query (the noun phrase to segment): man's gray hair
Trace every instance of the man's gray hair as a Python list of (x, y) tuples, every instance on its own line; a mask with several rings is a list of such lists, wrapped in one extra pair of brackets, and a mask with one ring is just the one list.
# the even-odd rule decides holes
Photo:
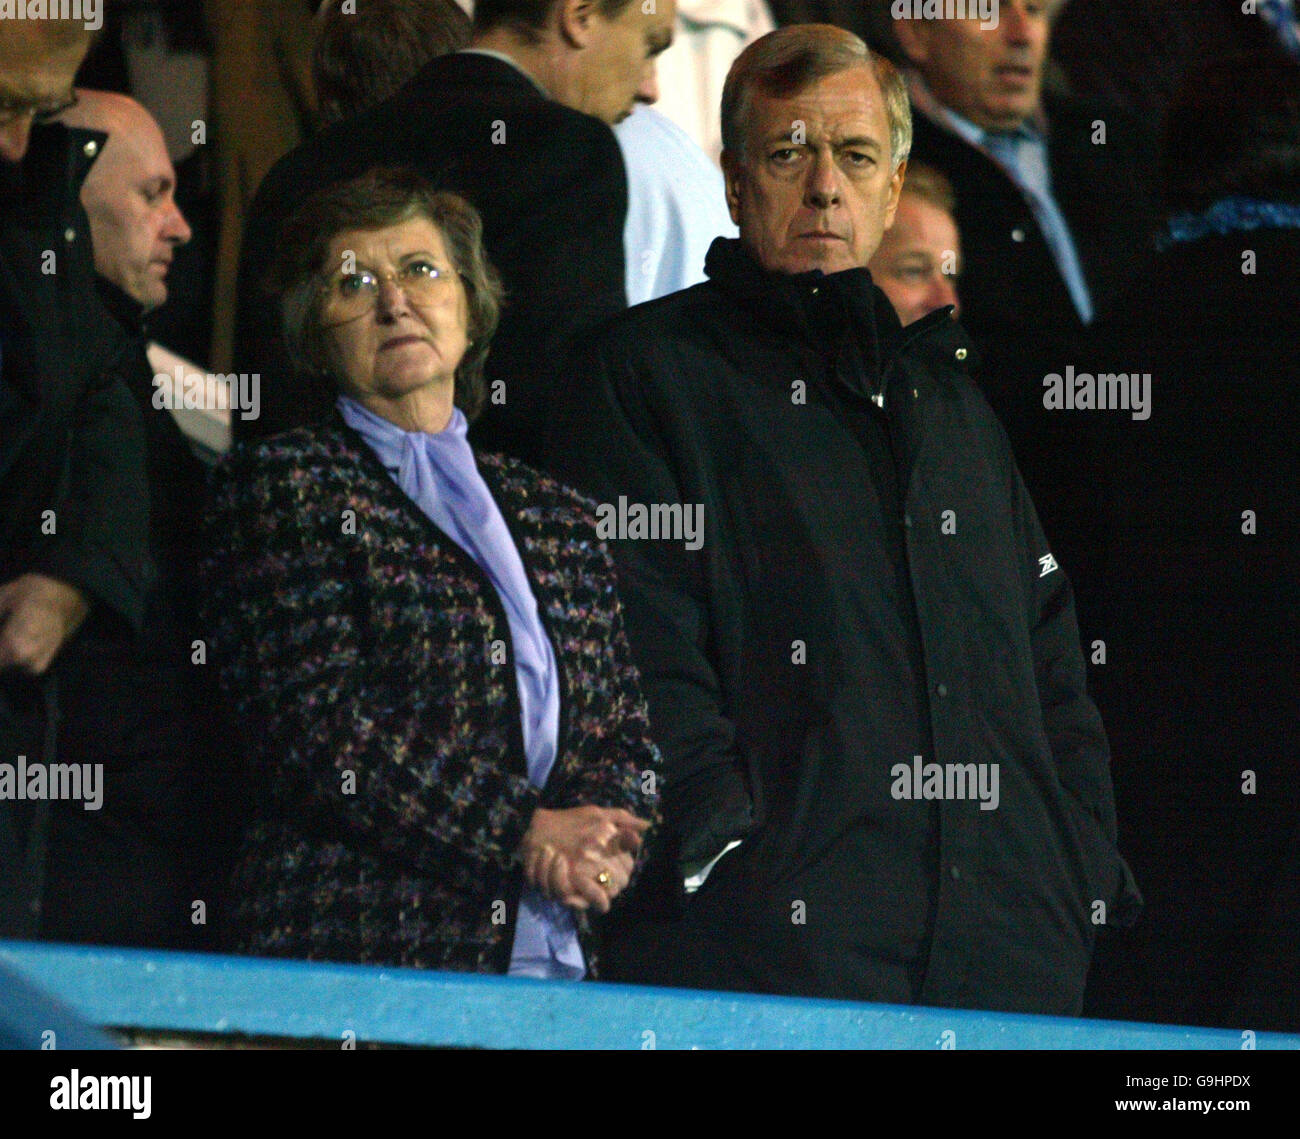
[(752, 93), (755, 89), (776, 97), (790, 97), (825, 78), (860, 66), (873, 71), (882, 92), (889, 126), (891, 159), (895, 169), (909, 157), (912, 139), (912, 119), (907, 87), (899, 71), (881, 55), (873, 54), (863, 40), (849, 31), (831, 25), (801, 24), (778, 29), (750, 44), (734, 61), (724, 85), (721, 108), (723, 149), (743, 159)]

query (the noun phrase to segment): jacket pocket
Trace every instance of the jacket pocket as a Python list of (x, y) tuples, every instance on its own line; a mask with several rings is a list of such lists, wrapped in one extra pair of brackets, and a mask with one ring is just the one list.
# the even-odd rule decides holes
[[(1083, 900), (1087, 919), (1092, 926), (1106, 925), (1115, 928), (1128, 928), (1135, 923), (1144, 905), (1143, 899), (1130, 868), (1116, 846), (1093, 816), (1081, 807), (1067, 791), (1062, 791), (1062, 798), (1076, 848), (1080, 853), (1087, 885), (1087, 895)], [(1102, 903), (1104, 910), (1097, 911), (1097, 903)]]

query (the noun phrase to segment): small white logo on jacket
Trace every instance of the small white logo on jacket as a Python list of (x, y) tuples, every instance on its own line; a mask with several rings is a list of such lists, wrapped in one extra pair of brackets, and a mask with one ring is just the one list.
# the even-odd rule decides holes
[(1052, 554), (1050, 552), (1037, 560), (1041, 567), (1040, 578), (1046, 576), (1060, 567)]

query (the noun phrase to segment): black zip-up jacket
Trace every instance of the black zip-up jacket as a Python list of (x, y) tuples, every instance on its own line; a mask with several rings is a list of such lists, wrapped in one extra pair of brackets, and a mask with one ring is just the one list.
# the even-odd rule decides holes
[[(637, 308), (607, 326), (581, 367), (550, 439), (554, 466), (605, 503), (703, 505), (703, 545), (625, 536), (613, 542), (633, 650), (643, 673), (654, 733), (666, 756), (665, 822), (678, 834), (680, 865), (699, 862), (738, 836), (746, 840), (687, 906), (703, 910), (755, 987), (775, 991), (1051, 1013), (1077, 1013), (1097, 925), (1129, 923), (1142, 901), (1117, 849), (1107, 741), (1086, 682), (1070, 587), (1040, 528), (1001, 426), (965, 372), (974, 350), (946, 309), (904, 329), (866, 270), (790, 275), (765, 273), (737, 242), (719, 238), (708, 254), (706, 283)], [(919, 755), (924, 763), (998, 766), (999, 799), (904, 800), (896, 766)], [(864, 980), (863, 960), (909, 967), (914, 986)]]
[[(12, 671), (0, 677), (0, 759), (12, 763), (18, 754), (53, 764), (58, 758), (58, 681), (75, 647), (131, 636), (141, 625), (153, 572), (148, 546), (149, 501), (139, 412), (115, 367), (124, 339), (95, 295), (89, 223), (78, 199), (82, 183), (107, 135), (51, 124), (33, 126), (28, 150), (20, 165), (0, 161), (0, 584), (30, 573), (48, 576), (80, 589), (92, 607), (86, 621), (40, 681)], [(47, 804), (0, 803), (0, 936), (31, 937), (38, 932), (45, 858)]]
[(147, 541), (148, 501), (140, 417), (115, 365), (123, 337), (96, 297), (89, 226), (78, 198), (81, 185), (107, 135), (55, 125), (33, 127), (29, 149), (21, 165), (0, 170), (0, 564), (0, 582), (27, 572), (42, 573), (78, 587), (88, 598), (138, 628), (152, 574)]

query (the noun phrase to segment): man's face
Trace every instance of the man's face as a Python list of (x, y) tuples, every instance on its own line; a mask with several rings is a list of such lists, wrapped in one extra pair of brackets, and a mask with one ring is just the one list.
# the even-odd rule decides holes
[(887, 116), (880, 87), (870, 68), (859, 67), (824, 78), (795, 96), (780, 99), (752, 90), (744, 155), (723, 154), (729, 208), (743, 243), (767, 270), (798, 273), (819, 269), (828, 274), (866, 265), (893, 219), (905, 168), (893, 169)]
[(956, 282), (960, 267), (960, 251), (957, 227), (950, 213), (908, 191), (901, 194), (893, 226), (886, 233), (869, 265), (873, 280), (886, 293), (904, 325), (910, 324), (938, 308), (958, 304)]
[(95, 269), (149, 310), (162, 304), (167, 298), (166, 278), (172, 262), (175, 247), (190, 241), (191, 230), (174, 200), (175, 176), (160, 129), (143, 111), (125, 127), (110, 133), (110, 139), (84, 181), (81, 198), (91, 224)]
[(73, 80), (89, 46), (89, 37), (79, 37), (56, 46), (49, 41), (39, 21), (8, 20), (0, 20), (0, 160), (13, 165), (20, 163), (26, 154), (33, 120), (38, 113), (57, 110), (72, 99)]
[(985, 130), (1009, 130), (1018, 127), (1038, 109), (1049, 38), (1049, 5), (1046, 0), (1001, 0), (997, 27), (985, 31), (977, 18), (925, 20), (896, 20), (893, 24), (903, 47), (938, 100), (945, 106)]
[(579, 57), (575, 108), (613, 125), (630, 115), (636, 102), (651, 104), (658, 99), (656, 59), (672, 43), (675, 20), (676, 0), (657, 0), (651, 13), (646, 15), (639, 0), (632, 0), (615, 18), (607, 19), (593, 4), (590, 16), (590, 40)]

